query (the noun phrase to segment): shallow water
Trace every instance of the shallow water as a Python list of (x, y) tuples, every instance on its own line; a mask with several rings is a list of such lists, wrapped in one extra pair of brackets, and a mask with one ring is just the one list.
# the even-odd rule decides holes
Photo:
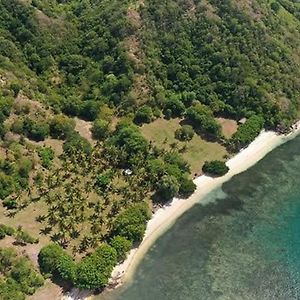
[(212, 202), (206, 205), (197, 204), (180, 218), (171, 229), (158, 240), (149, 251), (138, 268), (132, 282), (121, 289), (107, 295), (103, 295), (100, 299), (125, 300), (149, 300), (230, 299), (257, 300), (268, 299), (300, 299), (300, 137), (297, 138), (276, 149), (256, 165), (247, 171), (237, 176), (209, 195)]

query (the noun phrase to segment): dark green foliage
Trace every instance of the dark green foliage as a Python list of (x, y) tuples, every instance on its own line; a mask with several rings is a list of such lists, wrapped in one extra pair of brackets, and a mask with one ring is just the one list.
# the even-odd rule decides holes
[(109, 122), (105, 120), (100, 119), (96, 119), (93, 123), (93, 126), (91, 130), (93, 138), (98, 140), (102, 140), (104, 139), (109, 135), (110, 131), (109, 126)]
[(38, 256), (38, 260), (41, 271), (45, 274), (51, 274), (55, 276), (57, 276), (58, 272), (58, 266), (60, 257), (64, 255), (64, 251), (59, 245), (55, 244), (50, 244), (48, 245), (43, 247), (40, 251)]
[(15, 82), (13, 82), (12, 84), (11, 82), (10, 89), (13, 91), (14, 97), (18, 97), (16, 96), (18, 95), (20, 90), (21, 90), (21, 87), (19, 83)]
[(115, 236), (111, 239), (110, 244), (110, 245), (115, 249), (117, 253), (117, 257), (118, 261), (124, 260), (126, 257), (127, 252), (131, 249), (132, 245), (132, 242), (124, 237), (120, 236)]
[(166, 102), (164, 106), (164, 110), (166, 118), (171, 117), (178, 117), (182, 116), (185, 111), (185, 107), (183, 103), (181, 101), (176, 95), (172, 95)]
[(183, 126), (175, 131), (175, 135), (176, 139), (180, 140), (181, 141), (188, 141), (192, 139), (194, 135), (194, 131), (192, 126), (188, 125), (183, 125)]
[(117, 253), (115, 249), (108, 245), (104, 244), (99, 247), (89, 256), (83, 258), (78, 264), (76, 270), (76, 277), (75, 286), (84, 289), (90, 289), (103, 288), (107, 284), (114, 266), (116, 265), (117, 261)]
[(134, 118), (134, 122), (137, 124), (150, 123), (152, 121), (153, 117), (153, 113), (151, 107), (145, 105), (145, 106), (140, 107), (135, 114)]
[(243, 124), (238, 128), (238, 130), (233, 136), (230, 141), (231, 146), (235, 149), (233, 150), (238, 150), (246, 146), (258, 136), (264, 125), (264, 120), (261, 116), (253, 115)]
[(75, 123), (73, 120), (63, 115), (56, 115), (58, 116), (54, 116), (50, 122), (50, 133), (53, 138), (60, 139), (65, 139), (72, 135), (74, 133)]
[(149, 147), (148, 143), (141, 133), (136, 125), (126, 123), (118, 125), (116, 131), (112, 137), (108, 140), (105, 146), (108, 153), (112, 160), (118, 160), (118, 164), (124, 167), (131, 167), (139, 163), (140, 163), (142, 157), (146, 157)]
[(29, 138), (36, 141), (41, 141), (48, 137), (50, 131), (49, 126), (49, 124), (45, 121), (34, 120), (30, 118), (27, 117), (23, 120), (16, 121), (16, 122), (12, 129), (17, 133), (23, 134), (27, 136)]
[(105, 173), (97, 175), (96, 177), (95, 186), (100, 189), (103, 190), (107, 190), (109, 187), (113, 177), (112, 176), (111, 172), (105, 172)]
[(50, 245), (43, 247), (40, 252), (38, 258), (40, 268), (43, 273), (53, 276), (53, 277), (73, 284), (73, 285), (82, 289), (95, 289), (104, 287), (108, 282), (113, 268), (117, 262), (117, 254), (116, 250), (107, 244), (103, 244), (96, 249), (93, 253), (81, 259), (81, 261), (77, 263), (59, 246), (56, 244), (50, 244)]
[(49, 147), (43, 147), (38, 150), (38, 153), (42, 163), (42, 166), (46, 168), (49, 168), (51, 165), (55, 155), (53, 149)]
[(62, 252), (57, 262), (55, 274), (56, 272), (60, 278), (65, 281), (70, 282), (74, 282), (75, 278), (76, 269), (76, 265), (72, 257), (65, 252)]
[(175, 176), (169, 175), (164, 175), (158, 183), (158, 187), (157, 189), (159, 197), (160, 198), (162, 202), (166, 202), (169, 200), (170, 200), (177, 195), (179, 191), (180, 185), (177, 180)]
[(3, 203), (2, 201), (4, 207), (6, 207), (8, 209), (16, 209), (18, 206), (16, 200), (12, 198), (8, 198), (4, 200), (3, 199)]
[(202, 168), (203, 172), (209, 175), (216, 176), (222, 176), (226, 174), (229, 170), (230, 169), (226, 166), (225, 162), (216, 160), (214, 161), (206, 161)]
[(190, 179), (186, 177), (183, 177), (180, 182), (179, 195), (185, 198), (189, 197), (196, 189), (196, 184)]
[(191, 107), (187, 110), (186, 117), (187, 121), (191, 123), (194, 128), (197, 132), (205, 134), (211, 136), (215, 138), (219, 138), (221, 134), (221, 128), (214, 118), (214, 117), (211, 111), (207, 106), (200, 104), (195, 104), (197, 105)]
[(115, 221), (113, 225), (113, 231), (114, 235), (118, 235), (126, 238), (134, 243), (142, 240), (146, 227), (146, 223), (150, 218), (150, 213), (148, 205), (145, 203), (141, 203), (132, 205), (119, 214)]
[(275, 1), (271, 3), (271, 7), (274, 12), (278, 12), (280, 8), (280, 4), (276, 1)]
[(68, 138), (64, 143), (63, 148), (64, 152), (68, 155), (73, 155), (79, 153), (90, 154), (92, 150), (90, 143), (84, 138), (79, 135), (78, 133), (75, 133), (68, 137)]

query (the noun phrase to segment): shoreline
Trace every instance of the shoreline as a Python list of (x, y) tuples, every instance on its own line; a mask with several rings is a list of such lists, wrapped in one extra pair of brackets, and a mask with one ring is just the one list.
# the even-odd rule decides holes
[[(243, 149), (225, 163), (229, 167), (229, 171), (225, 176), (215, 178), (204, 175), (202, 175), (193, 180), (196, 185), (196, 190), (189, 198), (185, 199), (175, 198), (154, 213), (148, 223), (143, 240), (138, 247), (131, 249), (125, 260), (121, 263), (115, 266), (112, 272), (110, 281), (105, 291), (113, 290), (121, 286), (132, 279), (136, 269), (147, 252), (157, 239), (167, 231), (176, 221), (179, 217), (198, 203), (204, 203), (202, 199), (215, 189), (219, 187), (224, 183), (228, 181), (234, 176), (245, 171), (254, 165), (262, 159), (270, 152), (279, 146), (296, 137), (300, 132), (300, 120), (292, 128), (291, 132), (287, 134), (280, 134), (273, 131), (262, 131), (256, 139), (247, 147)], [(80, 291), (77, 289), (73, 289), (63, 296), (61, 300), (81, 300), (90, 298), (93, 292), (85, 291)]]
[(230, 169), (228, 173), (224, 176), (215, 178), (204, 175), (202, 175), (193, 180), (197, 187), (195, 191), (189, 198), (185, 199), (174, 198), (174, 199), (156, 211), (148, 222), (144, 237), (142, 241), (138, 247), (131, 250), (125, 260), (114, 268), (112, 274), (110, 283), (106, 289), (108, 290), (115, 289), (132, 279), (136, 269), (146, 253), (158, 238), (168, 230), (176, 221), (179, 217), (198, 203), (206, 196), (215, 189), (219, 187), (224, 183), (228, 181), (234, 176), (245, 171), (254, 165), (266, 156), (270, 152), (281, 145), (297, 136), (300, 132), (300, 121), (293, 126), (293, 130), (287, 134), (279, 134), (273, 131), (262, 131), (258, 137), (246, 148), (243, 149), (225, 163)]

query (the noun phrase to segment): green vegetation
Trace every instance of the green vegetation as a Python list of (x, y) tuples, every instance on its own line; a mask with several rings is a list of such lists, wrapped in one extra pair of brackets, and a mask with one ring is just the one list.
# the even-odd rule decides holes
[(108, 245), (104, 244), (100, 246), (91, 254), (82, 258), (80, 262), (76, 263), (73, 260), (61, 247), (56, 244), (51, 244), (41, 249), (39, 256), (39, 264), (41, 269), (44, 274), (53, 276), (54, 279), (62, 280), (73, 284), (82, 289), (90, 289), (101, 288), (105, 286), (117, 261), (117, 253), (115, 249)]
[[(286, 132), (299, 115), (300, 7), (297, 1), (284, 0), (270, 1), (185, 1), (173, 0), (163, 1), (71, 0), (67, 1), (37, 0), (31, 1), (3, 0), (0, 5), (0, 176), (1, 222), (15, 227), (0, 227), (0, 239), (11, 234), (19, 248), (30, 242), (34, 250), (38, 239), (43, 247), (38, 258), (42, 272), (80, 288), (101, 288), (106, 284), (113, 266), (125, 257), (132, 244), (140, 242), (143, 237), (153, 204), (165, 203), (175, 197), (189, 197), (196, 187), (191, 178), (203, 171), (215, 176), (224, 175), (228, 170), (223, 160), (231, 151), (237, 151), (250, 143), (264, 127)], [(24, 291), (16, 287), (11, 299), (22, 299)], [(4, 279), (5, 275), (0, 281), (0, 289), (11, 282)], [(246, 123), (237, 127), (237, 121), (246, 117)]]
[(33, 295), (37, 288), (43, 285), (44, 280), (41, 275), (39, 275), (30, 262), (29, 258), (25, 257), (19, 257), (14, 249), (8, 248), (0, 248), (0, 271), (1, 275), (0, 286), (0, 298), (4, 300), (9, 300), (13, 299), (20, 300), (25, 300), (26, 295)]
[(114, 235), (123, 237), (134, 243), (134, 242), (138, 242), (142, 240), (146, 227), (146, 223), (150, 218), (150, 212), (148, 206), (144, 203), (136, 204), (130, 207), (121, 213), (116, 219), (113, 225), (113, 231)]
[(233, 136), (230, 141), (230, 143), (235, 150), (242, 149), (240, 148), (244, 147), (254, 140), (255, 137), (258, 136), (264, 125), (264, 119), (260, 116), (253, 115), (243, 124), (238, 128), (238, 130)]
[(46, 168), (50, 168), (51, 165), (55, 155), (54, 151), (49, 147), (39, 148), (38, 152), (39, 158), (40, 156), (42, 166)]
[(222, 176), (226, 174), (229, 170), (229, 169), (223, 161), (214, 160), (214, 161), (205, 162), (202, 169), (204, 173), (214, 176)]
[(189, 125), (183, 125), (183, 126), (175, 131), (175, 135), (176, 139), (180, 140), (181, 141), (190, 141), (194, 136), (194, 132), (193, 128)]

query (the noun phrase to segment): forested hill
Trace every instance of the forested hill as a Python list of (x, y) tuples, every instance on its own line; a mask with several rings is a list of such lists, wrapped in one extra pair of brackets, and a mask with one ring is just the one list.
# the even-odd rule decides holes
[[(229, 170), (225, 162), (233, 153), (246, 146), (265, 128), (287, 131), (295, 120), (299, 119), (300, 103), (300, 2), (285, 0), (30, 0), (0, 0), (0, 248), (0, 270), (0, 299), (24, 300), (25, 295), (33, 294), (44, 282), (41, 275), (65, 286), (75, 286), (82, 289), (103, 289), (107, 284), (113, 267), (125, 258), (128, 251), (142, 240), (151, 212), (175, 197), (188, 198), (196, 189), (193, 178), (203, 173), (221, 177)], [(47, 294), (52, 300), (59, 292), (53, 283), (44, 287), (50, 289), (34, 299), (41, 299)]]
[(297, 117), (299, 99), (299, 18), (300, 4), (295, 1), (281, 0), (272, 2), (260, 0), (252, 1), (195, 1), (191, 0), (145, 1), (75, 1), (35, 0), (31, 1), (1, 0), (0, 28), (1, 32), (0, 55), (0, 67), (19, 83), (25, 92), (60, 111), (92, 120), (96, 118), (98, 112), (105, 103), (114, 108), (119, 115), (135, 111), (137, 107), (146, 104), (156, 111), (164, 108), (169, 100), (179, 101), (188, 108), (195, 99), (208, 106), (215, 115), (225, 115), (235, 118), (248, 117), (254, 113), (263, 115), (267, 126), (285, 125)]

